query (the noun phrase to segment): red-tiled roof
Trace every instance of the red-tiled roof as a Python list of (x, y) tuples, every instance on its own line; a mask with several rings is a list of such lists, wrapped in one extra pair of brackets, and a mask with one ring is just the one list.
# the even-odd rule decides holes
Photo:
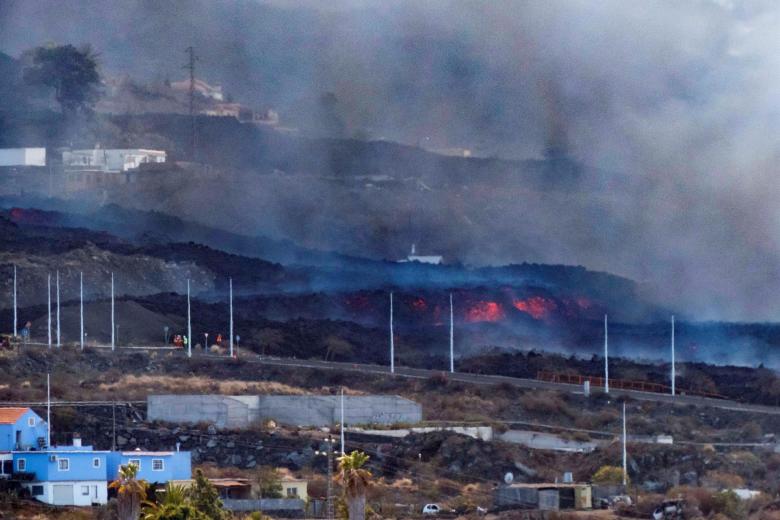
[(8, 408), (0, 408), (0, 424), (13, 424), (17, 422), (21, 416), (25, 414), (29, 409), (25, 407), (10, 407)]

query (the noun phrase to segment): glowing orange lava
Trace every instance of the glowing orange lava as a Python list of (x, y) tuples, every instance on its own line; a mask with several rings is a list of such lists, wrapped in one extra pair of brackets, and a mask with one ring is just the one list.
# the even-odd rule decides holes
[(415, 311), (422, 312), (426, 310), (427, 310), (427, 303), (423, 298), (419, 297), (412, 301), (412, 306)]
[(537, 320), (547, 318), (551, 313), (557, 309), (557, 305), (553, 300), (539, 296), (535, 296), (522, 300), (513, 300), (513, 306), (520, 311), (528, 314)]
[(471, 322), (494, 322), (502, 320), (505, 315), (503, 309), (499, 303), (491, 301), (479, 301), (468, 309), (466, 313), (466, 321)]

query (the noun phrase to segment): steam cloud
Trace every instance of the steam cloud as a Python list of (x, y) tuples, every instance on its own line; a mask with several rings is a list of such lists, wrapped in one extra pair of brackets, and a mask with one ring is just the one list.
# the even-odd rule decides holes
[[(0, 50), (12, 54), (47, 41), (90, 43), (100, 52), (104, 72), (149, 80), (180, 77), (185, 46), (196, 45), (205, 79), (222, 83), (239, 99), (250, 104), (276, 106), (284, 116), (303, 126), (322, 92), (335, 93), (345, 136), (360, 134), (431, 147), (463, 146), (483, 155), (517, 158), (541, 157), (553, 150), (593, 167), (583, 191), (565, 194), (530, 194), (496, 221), (495, 234), (454, 239), (460, 259), (476, 264), (528, 261), (581, 264), (639, 279), (651, 295), (698, 318), (769, 320), (780, 314), (780, 298), (775, 286), (780, 268), (779, 150), (780, 110), (780, 5), (772, 1), (709, 0), (624, 2), (620, 0), (548, 2), (437, 0), (298, 2), (292, 0), (211, 2), (81, 1), (7, 0), (0, 5)], [(446, 237), (457, 217), (472, 220), (475, 214), (444, 199), (455, 220), (442, 217), (438, 233)], [(283, 207), (275, 215), (254, 214), (250, 226), (272, 222), (285, 218)], [(342, 236), (328, 245), (349, 249)], [(470, 194), (473, 206), (490, 203)]]

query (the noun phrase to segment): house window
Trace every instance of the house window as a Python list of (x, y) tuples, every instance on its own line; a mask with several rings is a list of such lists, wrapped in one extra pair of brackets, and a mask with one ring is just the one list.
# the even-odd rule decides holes
[(35, 426), (35, 418), (33, 417), (29, 417), (27, 422), (28, 424), (28, 426), (33, 427)]
[(17, 462), (17, 471), (22, 472), (26, 471), (26, 459), (18, 459)]
[(287, 491), (287, 497), (290, 498), (294, 498), (298, 496), (298, 492), (297, 488), (291, 487), (292, 488), (287, 488), (286, 493)]
[(44, 487), (41, 485), (33, 485), (31, 490), (31, 494), (34, 496), (42, 496), (44, 493)]
[(89, 486), (81, 486), (81, 492), (82, 496), (89, 496)]
[(155, 471), (163, 471), (164, 469), (164, 463), (163, 459), (152, 459), (152, 470)]
[(93, 460), (92, 464), (93, 468), (100, 468), (100, 458), (93, 458)]
[(65, 458), (59, 458), (57, 459), (58, 467), (58, 471), (69, 471), (69, 459)]
[(129, 459), (128, 461), (128, 465), (132, 465), (130, 464), (136, 465), (139, 471), (141, 470), (141, 460), (139, 459)]

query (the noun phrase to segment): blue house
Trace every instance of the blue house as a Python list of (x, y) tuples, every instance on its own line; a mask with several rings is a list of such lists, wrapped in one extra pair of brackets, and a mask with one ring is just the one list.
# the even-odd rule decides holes
[(178, 451), (152, 452), (136, 450), (137, 451), (110, 452), (109, 456), (108, 469), (108, 480), (113, 480), (117, 478), (120, 467), (134, 462), (139, 468), (137, 478), (145, 480), (150, 483), (166, 483), (173, 480), (185, 480), (191, 478), (191, 453)]
[(45, 446), (47, 435), (48, 425), (34, 412), (30, 408), (15, 407), (11, 408), (0, 408), (0, 478), (5, 479), (10, 478), (14, 471), (11, 451), (18, 450), (40, 449)]
[(0, 408), (0, 478), (16, 478), (25, 473), (29, 479), (20, 479), (22, 487), (38, 500), (47, 504), (85, 506), (107, 503), (107, 484), (117, 478), (120, 466), (135, 463), (139, 466), (138, 478), (153, 483), (163, 484), (173, 480), (186, 480), (191, 478), (191, 452), (167, 451), (163, 452), (133, 451), (118, 452), (94, 450), (92, 446), (82, 446), (80, 438), (73, 438), (73, 446), (46, 446), (49, 425), (29, 408)]
[(23, 482), (22, 486), (30, 492), (33, 497), (42, 502), (54, 505), (70, 505), (85, 506), (107, 503), (107, 458), (110, 452), (106, 451), (93, 451), (91, 447), (71, 446), (39, 451), (13, 452), (13, 463), (15, 472), (34, 474), (34, 479), (29, 482)]
[(0, 451), (39, 449), (45, 447), (48, 426), (44, 420), (29, 408), (18, 407), (13, 408), (0, 408)]

